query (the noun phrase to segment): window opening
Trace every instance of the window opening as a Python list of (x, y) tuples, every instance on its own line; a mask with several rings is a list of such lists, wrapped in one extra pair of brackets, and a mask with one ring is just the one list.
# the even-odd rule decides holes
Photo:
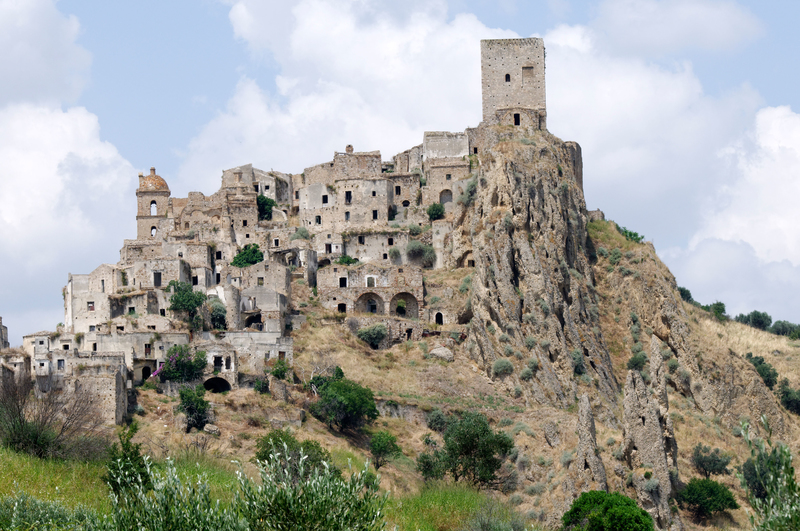
[(328, 195), (323, 195), (322, 198), (322, 202), (323, 204), (327, 204), (328, 202)]
[(519, 126), (520, 124), (520, 115), (519, 113), (515, 113), (514, 116), (514, 124), (515, 126)]
[(401, 187), (399, 186), (395, 186), (395, 193), (396, 195), (400, 195), (401, 193)]
[(247, 220), (243, 220), (242, 222), (242, 226), (245, 227), (248, 225), (248, 221)]
[(157, 203), (154, 199), (150, 204), (150, 215), (152, 216), (156, 216), (157, 214)]
[(159, 287), (162, 285), (162, 281), (161, 272), (154, 272), (154, 287)]
[(152, 227), (151, 228), (151, 237), (155, 237), (157, 233), (157, 230), (155, 226), (154, 226)]
[(391, 238), (388, 238), (388, 245), (391, 246), (392, 246), (394, 242), (393, 243), (393, 238), (389, 237)]
[(87, 310), (90, 311), (94, 311), (95, 309), (95, 304), (93, 301), (89, 301), (88, 303), (87, 301)]
[(321, 223), (321, 216), (315, 216), (315, 223), (318, 225), (322, 224)]
[(264, 277), (258, 277), (257, 280), (257, 285), (259, 286), (263, 286), (264, 284)]
[(372, 196), (375, 197), (376, 195), (376, 191), (372, 191)]
[(441, 325), (443, 325), (443, 316), (441, 312), (437, 312), (435, 316), (435, 320), (436, 324)]
[(350, 191), (346, 191), (345, 194), (345, 202), (346, 204), (350, 204), (352, 199), (352, 192)]
[(373, 214), (372, 218), (373, 220), (377, 220), (378, 218), (378, 210), (373, 210)]
[(105, 283), (104, 279), (101, 279), (101, 292), (105, 293)]
[(350, 219), (350, 212), (348, 211), (346, 212), (345, 213), (345, 221), (349, 221)]
[(451, 174), (446, 174), (446, 180), (451, 180)]
[(215, 256), (216, 259), (222, 259), (222, 252), (220, 251), (216, 251)]
[(346, 313), (346, 304), (344, 303), (339, 303), (337, 306), (337, 311), (340, 313)]
[(347, 278), (345, 277), (340, 277), (339, 282), (339, 287), (342, 288), (346, 288), (347, 286)]
[(231, 360), (230, 356), (227, 356), (225, 362), (225, 368), (226, 370), (230, 370), (231, 368)]
[(506, 74), (505, 77), (505, 82), (510, 82), (511, 80), (511, 78), (510, 74)]
[(367, 287), (375, 287), (375, 278), (373, 277), (367, 277)]
[(61, 359), (57, 360), (57, 369), (61, 371), (64, 370), (65, 366), (65, 360)]
[(193, 276), (192, 279), (192, 285), (198, 285), (198, 278), (197, 276)]

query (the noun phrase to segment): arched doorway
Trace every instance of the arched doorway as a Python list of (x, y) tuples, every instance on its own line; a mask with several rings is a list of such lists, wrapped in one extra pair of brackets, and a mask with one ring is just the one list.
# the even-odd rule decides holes
[(142, 381), (146, 380), (151, 376), (152, 372), (150, 367), (146, 366), (142, 368)]
[(379, 295), (369, 292), (360, 296), (357, 300), (355, 306), (355, 311), (362, 313), (385, 314), (383, 299)]
[(392, 299), (389, 306), (390, 314), (411, 319), (415, 319), (419, 317), (418, 304), (417, 299), (411, 294), (406, 292), (402, 292), (395, 295)]
[(441, 312), (437, 312), (435, 316), (435, 323), (438, 325), (443, 325), (443, 315)]
[(157, 214), (157, 203), (154, 199), (150, 204), (150, 216), (156, 216)]
[(260, 313), (246, 318), (245, 324), (245, 328), (253, 328), (259, 330), (263, 330), (263, 325), (261, 315)]
[(445, 190), (442, 190), (441, 194), (440, 192), (440, 203), (443, 204), (452, 202), (453, 198), (452, 191), (448, 189)]
[(222, 378), (218, 377), (214, 377), (204, 382), (204, 388), (209, 391), (213, 393), (219, 393), (229, 391), (231, 390), (231, 386), (229, 382)]

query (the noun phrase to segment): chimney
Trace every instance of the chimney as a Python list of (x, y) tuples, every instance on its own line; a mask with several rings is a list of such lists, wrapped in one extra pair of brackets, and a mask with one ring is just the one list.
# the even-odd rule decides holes
[(151, 176), (155, 176), (156, 175), (156, 171), (155, 167), (151, 167), (150, 170), (150, 174)]
[(349, 144), (346, 147), (346, 153), (348, 154), (352, 154), (353, 152), (353, 146)]

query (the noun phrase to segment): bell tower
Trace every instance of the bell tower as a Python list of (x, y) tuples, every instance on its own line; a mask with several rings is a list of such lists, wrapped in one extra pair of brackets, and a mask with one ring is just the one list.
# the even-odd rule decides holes
[(139, 174), (139, 186), (136, 191), (137, 201), (137, 239), (143, 240), (161, 238), (160, 233), (163, 229), (163, 224), (159, 223), (166, 218), (171, 193), (165, 180), (157, 174), (155, 168), (151, 167), (149, 175)]

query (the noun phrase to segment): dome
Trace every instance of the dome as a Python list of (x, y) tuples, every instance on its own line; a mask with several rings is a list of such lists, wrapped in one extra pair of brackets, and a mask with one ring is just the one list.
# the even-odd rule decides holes
[(139, 179), (139, 191), (170, 191), (166, 182), (161, 176), (155, 174), (155, 168), (151, 168), (150, 174), (146, 176), (140, 174)]

